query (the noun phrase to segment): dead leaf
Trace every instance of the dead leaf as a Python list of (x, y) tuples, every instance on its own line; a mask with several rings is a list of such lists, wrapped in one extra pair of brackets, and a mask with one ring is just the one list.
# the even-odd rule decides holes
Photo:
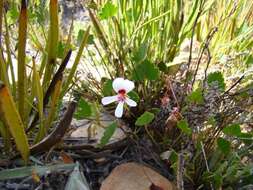
[(150, 187), (150, 190), (164, 190), (164, 189), (160, 187), (155, 185), (155, 184), (152, 183)]
[(65, 164), (74, 163), (74, 162), (71, 156), (70, 156), (66, 153), (62, 151), (61, 150), (60, 155), (62, 160)]
[[(173, 183), (155, 171), (145, 166), (141, 165), (137, 163), (131, 162), (132, 163), (128, 163), (122, 164), (116, 167), (111, 173), (102, 183), (100, 190), (174, 190), (176, 189)], [(152, 187), (152, 183), (157, 185), (153, 185), (154, 188), (156, 187), (156, 189), (151, 189)], [(157, 188), (158, 186), (160, 189)]]

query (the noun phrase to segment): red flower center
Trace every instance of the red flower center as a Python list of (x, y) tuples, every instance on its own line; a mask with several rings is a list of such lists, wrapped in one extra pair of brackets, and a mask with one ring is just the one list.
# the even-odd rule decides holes
[(126, 90), (124, 89), (120, 89), (118, 92), (119, 94), (124, 96), (126, 94)]
[(125, 99), (126, 94), (126, 90), (124, 89), (120, 89), (118, 92), (118, 96), (119, 94), (118, 99), (120, 101), (124, 101)]

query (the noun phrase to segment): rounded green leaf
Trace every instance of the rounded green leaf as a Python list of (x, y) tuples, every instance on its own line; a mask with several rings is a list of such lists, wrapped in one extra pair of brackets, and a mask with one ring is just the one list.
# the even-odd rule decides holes
[(85, 101), (85, 100), (81, 98), (79, 101), (78, 107), (76, 112), (74, 116), (75, 116), (76, 119), (83, 119), (88, 117), (91, 116), (92, 112), (91, 105), (90, 107), (89, 103)]
[(139, 126), (143, 126), (148, 124), (153, 121), (154, 117), (154, 114), (146, 111), (147, 112), (145, 112), (139, 117), (135, 123), (135, 125)]
[(177, 127), (182, 130), (182, 132), (188, 135), (191, 135), (192, 131), (192, 130), (189, 126), (187, 121), (185, 120), (181, 120), (177, 123)]
[(233, 136), (240, 137), (241, 133), (240, 125), (238, 124), (234, 124), (226, 127), (222, 130), (224, 134), (231, 136)]

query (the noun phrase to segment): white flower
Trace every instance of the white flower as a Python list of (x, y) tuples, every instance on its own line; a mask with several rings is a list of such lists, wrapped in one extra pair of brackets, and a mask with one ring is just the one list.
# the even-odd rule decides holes
[(110, 96), (102, 98), (102, 103), (103, 105), (107, 105), (114, 102), (118, 102), (118, 104), (115, 111), (115, 116), (119, 118), (122, 117), (124, 104), (125, 103), (131, 107), (133, 107), (137, 106), (137, 103), (133, 100), (128, 97), (127, 94), (128, 93), (134, 89), (134, 82), (130, 81), (131, 80), (126, 80), (122, 78), (115, 78), (112, 85), (114, 90), (114, 91), (118, 94), (114, 96)]

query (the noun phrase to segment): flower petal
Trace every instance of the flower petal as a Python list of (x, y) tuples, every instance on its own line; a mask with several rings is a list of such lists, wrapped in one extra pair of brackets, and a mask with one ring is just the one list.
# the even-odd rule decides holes
[(123, 112), (124, 102), (119, 102), (117, 106), (115, 111), (115, 115), (117, 118), (121, 118), (123, 114)]
[(102, 103), (103, 105), (107, 105), (114, 102), (118, 100), (118, 96), (116, 95), (114, 96), (110, 96), (102, 98)]
[(125, 102), (131, 107), (136, 107), (137, 105), (137, 103), (133, 100), (127, 97), (126, 96)]
[(134, 82), (131, 81), (126, 79), (125, 81), (123, 78), (116, 78), (115, 80), (114, 78), (113, 85), (113, 89), (116, 90), (114, 91), (118, 93), (118, 91), (124, 89), (126, 92), (127, 93), (134, 89), (135, 85), (134, 86)]
[(123, 87), (124, 79), (122, 78), (117, 78), (113, 80), (113, 84), (112, 84), (114, 91), (118, 93), (119, 90), (123, 89)]
[(123, 85), (123, 89), (127, 90), (126, 91), (126, 93), (127, 93), (133, 90), (135, 86), (134, 84), (135, 83), (131, 81), (126, 79), (125, 81), (124, 79)]

